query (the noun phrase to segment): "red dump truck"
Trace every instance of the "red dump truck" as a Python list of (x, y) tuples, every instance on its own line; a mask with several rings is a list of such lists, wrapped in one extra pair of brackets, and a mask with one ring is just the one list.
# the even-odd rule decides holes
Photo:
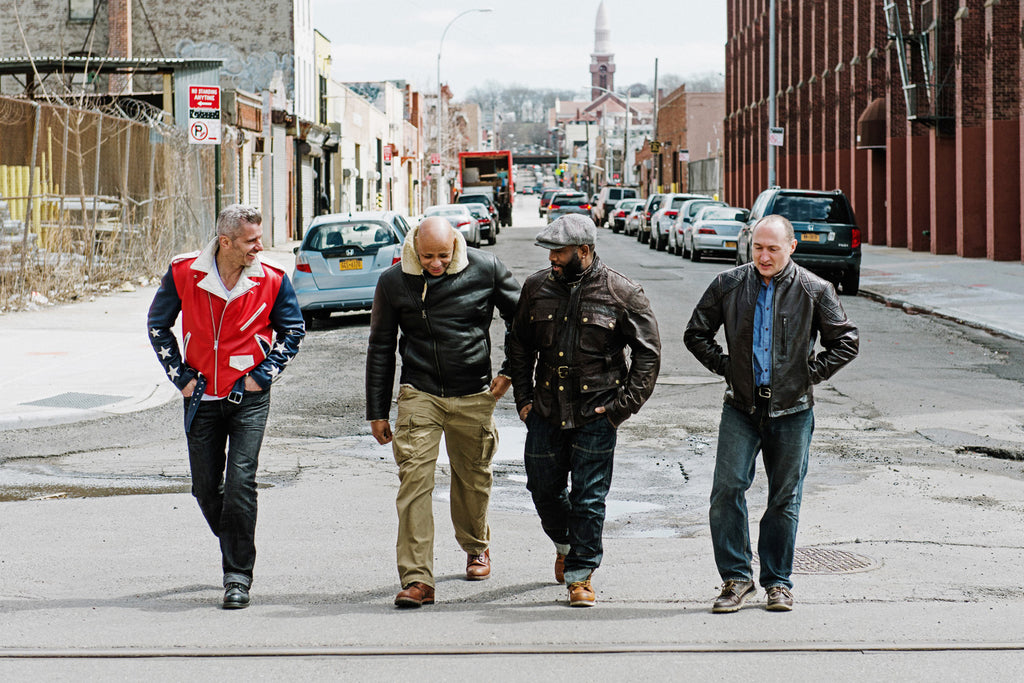
[(497, 209), (500, 226), (512, 226), (512, 206), (515, 194), (512, 167), (512, 154), (510, 150), (492, 151), (464, 152), (459, 153), (459, 182), (462, 195), (483, 194), (491, 198)]

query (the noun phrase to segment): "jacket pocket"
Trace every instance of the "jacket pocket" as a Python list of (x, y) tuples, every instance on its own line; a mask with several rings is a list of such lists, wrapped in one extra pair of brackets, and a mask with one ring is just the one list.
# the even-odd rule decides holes
[(615, 333), (616, 321), (615, 317), (605, 312), (591, 310), (580, 312), (580, 348), (584, 353), (601, 356), (605, 355), (611, 346), (611, 341)]
[(255, 365), (254, 357), (250, 354), (244, 355), (233, 355), (229, 357), (229, 366), (236, 370), (243, 371), (247, 371)]
[(256, 311), (239, 329), (239, 331), (244, 331), (257, 320), (257, 319), (266, 308), (268, 303), (263, 302)]
[(529, 311), (530, 323), (536, 347), (542, 349), (552, 348), (555, 344), (557, 327), (560, 319), (558, 315), (558, 302), (549, 300), (543, 300), (531, 303)]

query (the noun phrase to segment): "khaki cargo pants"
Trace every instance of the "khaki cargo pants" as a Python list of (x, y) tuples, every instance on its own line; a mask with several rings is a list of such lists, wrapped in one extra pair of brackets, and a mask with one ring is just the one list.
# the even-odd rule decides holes
[(434, 521), (432, 511), (432, 497), (436, 464), (442, 432), (445, 438), (451, 469), (450, 509), (457, 542), (469, 554), (479, 554), (488, 548), (490, 536), (487, 514), (492, 482), (491, 463), (498, 446), (498, 436), (493, 417), (496, 400), (489, 390), (463, 397), (444, 398), (420, 391), (409, 385), (401, 385), (398, 398), (398, 413), (393, 442), (394, 457), (399, 468), (400, 485), (396, 503), (399, 525), (396, 549), (398, 567), (402, 588), (417, 581), (434, 587), (433, 563)]

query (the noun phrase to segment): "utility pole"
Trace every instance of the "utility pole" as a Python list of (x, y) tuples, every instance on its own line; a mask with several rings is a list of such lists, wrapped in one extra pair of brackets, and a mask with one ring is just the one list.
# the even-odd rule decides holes
[[(654, 88), (653, 99), (654, 97), (653, 134), (654, 140), (658, 142), (658, 126), (659, 104), (658, 77), (658, 57), (655, 59)], [(654, 186), (654, 192), (659, 192), (661, 183), (661, 152), (659, 143), (659, 150), (657, 154), (657, 163), (653, 168), (655, 181)], [(652, 157), (652, 164), (654, 160)]]
[[(769, 0), (769, 17), (768, 94), (768, 121), (769, 133), (776, 125), (776, 62), (776, 0)], [(767, 161), (768, 177), (768, 187), (776, 186), (776, 147), (769, 143), (767, 147), (768, 157)]]

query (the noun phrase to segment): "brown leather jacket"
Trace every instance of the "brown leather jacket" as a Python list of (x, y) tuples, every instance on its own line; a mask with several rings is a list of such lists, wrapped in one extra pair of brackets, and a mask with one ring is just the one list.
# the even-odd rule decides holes
[[(578, 284), (571, 286), (553, 276), (549, 268), (531, 275), (524, 284), (509, 340), (507, 351), (517, 410), (530, 403), (541, 418), (564, 429), (576, 428), (603, 416), (594, 410), (603, 405), (608, 420), (616, 427), (637, 411), (652, 393), (660, 366), (660, 339), (656, 320), (641, 286), (603, 264), (595, 254), (593, 265)], [(625, 349), (628, 345), (632, 357), (627, 364)]]
[[(809, 409), (813, 404), (812, 385), (827, 379), (857, 356), (859, 345), (858, 330), (846, 316), (834, 288), (826, 281), (791, 261), (775, 278), (772, 351), (770, 416), (776, 417)], [(719, 274), (707, 289), (694, 310), (684, 334), (684, 341), (687, 347), (706, 368), (726, 378), (725, 403), (751, 414), (754, 410), (753, 323), (761, 277), (754, 264), (749, 263)], [(727, 355), (715, 340), (717, 331), (724, 325), (728, 351)], [(815, 354), (815, 338), (819, 336), (824, 350)]]

